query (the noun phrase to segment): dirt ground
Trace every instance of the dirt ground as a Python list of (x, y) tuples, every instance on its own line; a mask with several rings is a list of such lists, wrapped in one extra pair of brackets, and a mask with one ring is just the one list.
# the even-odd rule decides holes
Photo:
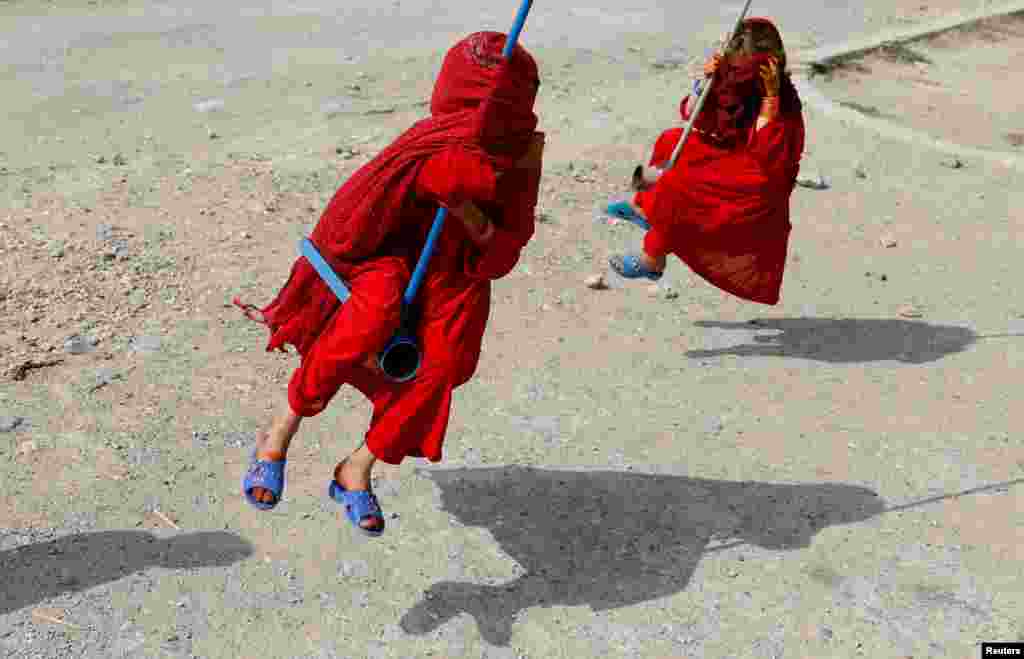
[[(609, 49), (524, 40), (542, 63), (543, 87), (537, 110), (548, 137), (538, 230), (514, 272), (498, 284), (478, 376), (457, 393), (443, 464), (380, 469), (375, 486), (389, 519), (386, 537), (367, 541), (354, 534), (325, 495), (333, 464), (360, 441), (370, 410), (358, 392), (344, 389), (324, 414), (304, 426), (290, 453), (286, 498), (272, 513), (254, 511), (240, 498), (239, 485), (255, 433), (282, 404), (295, 357), (264, 352), (266, 334), (229, 305), (234, 296), (265, 303), (284, 282), (297, 248), (339, 183), (423, 113), (442, 49), (389, 50), (339, 66), (333, 52), (314, 45), (269, 58), (273, 75), (246, 77), (244, 58), (226, 65), (212, 25), (86, 35), (32, 63), (10, 44), (32, 41), (24, 26), (49, 11), (66, 27), (85, 11), (134, 16), (131, 3), (8, 4), (0, 8), (8, 66), (0, 75), (7, 118), (0, 173), (0, 652), (9, 657), (763, 657), (975, 657), (981, 640), (1021, 640), (1024, 449), (1013, 434), (1023, 421), (1015, 392), (1024, 358), (1024, 304), (1019, 295), (1024, 180), (1017, 170), (921, 150), (804, 108), (809, 134), (801, 177), (826, 181), (826, 189), (796, 188), (792, 202), (793, 233), (781, 304), (770, 308), (741, 302), (711, 288), (675, 261), (658, 287), (625, 282), (606, 273), (607, 255), (640, 243), (633, 225), (609, 224), (596, 209), (625, 194), (628, 175), (660, 130), (672, 125), (686, 74), (737, 9), (726, 5), (677, 40), (661, 33), (626, 34)], [(837, 99), (967, 144), (1019, 151), (1015, 71), (996, 63), (1020, 50), (1016, 23), (989, 46), (968, 33), (907, 46), (930, 61), (922, 67), (876, 55), (815, 84)], [(861, 14), (835, 9), (849, 31), (927, 20), (964, 3), (866, 3)], [(786, 4), (780, 24), (794, 53), (842, 30), (800, 21), (800, 6)], [(302, 32), (314, 21), (302, 15), (279, 25), (257, 16), (259, 30)], [(604, 272), (611, 288), (591, 291), (583, 279)], [(68, 88), (47, 95), (51, 75)]]
[(872, 55), (839, 65), (818, 86), (834, 100), (865, 113), (924, 130), (938, 138), (989, 149), (1020, 152), (1024, 145), (1024, 125), (1011, 109), (1014, 102), (1013, 90), (1021, 86), (1024, 76), (1013, 63), (1024, 53), (1024, 11), (1017, 14), (998, 18), (897, 47), (884, 48)]

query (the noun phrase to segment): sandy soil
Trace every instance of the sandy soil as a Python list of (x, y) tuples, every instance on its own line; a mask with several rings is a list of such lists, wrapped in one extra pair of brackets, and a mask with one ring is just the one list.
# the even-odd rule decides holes
[(819, 87), (837, 101), (874, 116), (882, 117), (929, 132), (933, 136), (963, 144), (1004, 151), (1019, 151), (1024, 145), (1024, 126), (1011, 108), (1017, 104), (1015, 92), (1024, 82), (1024, 75), (1014, 63), (1024, 52), (1024, 13), (984, 22), (894, 48), (886, 48), (868, 56), (845, 62), (832, 71)]
[[(628, 175), (656, 134), (673, 123), (684, 72), (732, 19), (737, 7), (723, 5), (687, 23), (669, 9), (622, 8), (635, 22), (617, 38), (614, 8), (539, 8), (524, 38), (543, 64), (542, 128), (549, 134), (539, 228), (516, 271), (499, 283), (478, 377), (458, 393), (443, 465), (382, 469), (375, 485), (388, 515), (389, 534), (375, 543), (354, 536), (324, 495), (333, 464), (360, 440), (370, 413), (364, 399), (348, 389), (298, 437), (290, 457), (286, 498), (271, 514), (252, 511), (237, 492), (254, 433), (282, 403), (294, 357), (264, 353), (265, 333), (228, 306), (235, 294), (262, 303), (282, 285), (303, 237), (340, 181), (422, 114), (445, 41), (466, 25), (447, 17), (432, 36), (369, 56), (356, 47), (409, 28), (430, 3), (403, 2), (388, 20), (360, 7), (257, 7), (237, 18), (227, 6), (155, 5), (159, 24), (136, 3), (5, 3), (2, 8), (5, 126), (0, 174), (0, 567), (0, 652), (9, 657), (854, 657), (969, 657), (981, 640), (1020, 639), (1024, 450), (1012, 433), (1023, 421), (1015, 392), (1024, 354), (1024, 302), (1019, 301), (1022, 175), (970, 159), (951, 169), (942, 157), (820, 116), (809, 107), (805, 176), (822, 175), (830, 187), (794, 192), (792, 245), (781, 305), (770, 309), (742, 303), (716, 291), (674, 263), (665, 284), (652, 289), (609, 277), (610, 290), (590, 290), (583, 278), (604, 271), (607, 254), (639, 243), (632, 225), (608, 225), (594, 209), (624, 192)], [(872, 60), (872, 89), (857, 75), (833, 79), (826, 90), (930, 130), (926, 108), (967, 89), (955, 109), (964, 143), (990, 145), (1014, 129), (1012, 116), (965, 121), (1013, 94), (973, 74), (1018, 47), (1011, 38), (993, 45), (929, 42), (929, 67), (913, 74), (947, 87), (890, 82), (905, 65)], [(792, 49), (986, 3), (875, 3), (845, 9), (781, 4), (777, 15)], [(348, 18), (354, 44), (345, 62), (330, 29)], [(657, 31), (663, 24), (681, 25), (678, 38)], [(905, 89), (897, 113), (888, 89)]]

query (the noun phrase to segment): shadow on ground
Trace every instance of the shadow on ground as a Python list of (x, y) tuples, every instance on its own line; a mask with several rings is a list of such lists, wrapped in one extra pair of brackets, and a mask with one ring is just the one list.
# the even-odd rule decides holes
[(731, 335), (743, 343), (726, 347), (687, 351), (687, 356), (693, 358), (708, 358), (726, 355), (794, 357), (836, 363), (858, 363), (890, 360), (916, 364), (931, 362), (966, 349), (980, 337), (966, 327), (936, 325), (915, 321), (892, 319), (840, 319), (782, 318), (750, 321), (746, 323), (709, 321), (696, 321), (696, 327), (727, 331), (718, 334), (721, 339)]
[(75, 592), (120, 579), (131, 574), (153, 567), (176, 569), (191, 569), (213, 566), (228, 566), (252, 555), (253, 547), (241, 537), (225, 532), (204, 532), (185, 534), (162, 540), (150, 533), (139, 531), (109, 531), (64, 536), (49, 542), (32, 544), (0, 552), (0, 616), (68, 592)]
[[(519, 467), (443, 470), (425, 472), (441, 488), (444, 508), (462, 524), (489, 529), (504, 552), (520, 564), (526, 574), (511, 582), (497, 586), (445, 581), (432, 585), (425, 598), (404, 615), (400, 625), (408, 633), (427, 634), (463, 612), (473, 615), (484, 639), (494, 645), (509, 645), (513, 623), (520, 612), (533, 607), (589, 605), (595, 611), (624, 607), (684, 591), (701, 557), (707, 553), (743, 542), (779, 551), (807, 547), (816, 533), (827, 526), (863, 521), (884, 511), (884, 502), (875, 492), (861, 487), (838, 484), (785, 485), (708, 480), (638, 473), (553, 471)], [(729, 543), (712, 547), (712, 541)]]

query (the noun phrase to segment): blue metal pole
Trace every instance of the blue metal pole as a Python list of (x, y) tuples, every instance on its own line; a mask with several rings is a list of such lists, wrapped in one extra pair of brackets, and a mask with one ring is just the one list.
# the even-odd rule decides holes
[[(444, 224), (447, 214), (447, 209), (441, 206), (438, 210), (424, 246), (423, 250), (408, 284), (403, 300), (406, 305), (412, 304), (418, 291)], [(512, 28), (508, 35), (503, 51), (503, 58), (510, 59), (525, 23), (528, 14), (533, 4), (533, 0), (523, 0), (519, 9)]]
[(332, 291), (338, 298), (341, 303), (345, 303), (350, 296), (350, 292), (340, 278), (323, 258), (314, 245), (308, 238), (304, 238), (299, 245), (301, 254), (311, 263), (321, 277), (327, 284)]

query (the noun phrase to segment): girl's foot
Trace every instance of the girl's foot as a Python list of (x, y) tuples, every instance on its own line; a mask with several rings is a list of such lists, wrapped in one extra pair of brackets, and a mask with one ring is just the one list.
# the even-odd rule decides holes
[[(291, 440), (298, 429), (301, 419), (289, 410), (285, 415), (275, 419), (269, 432), (265, 431), (258, 433), (256, 443), (256, 460), (263, 461), (282, 461), (286, 459), (287, 453)], [(275, 494), (266, 488), (254, 487), (251, 492), (252, 496), (256, 501), (267, 504), (273, 504), (275, 500)]]
[(645, 255), (628, 254), (614, 256), (609, 259), (609, 263), (613, 270), (621, 276), (629, 279), (646, 278), (652, 281), (659, 281), (663, 275), (664, 263), (659, 264)]
[[(372, 469), (375, 459), (364, 445), (351, 456), (338, 464), (334, 473), (334, 479), (346, 492), (372, 492), (371, 485), (371, 479)], [(383, 531), (384, 521), (381, 517), (369, 516), (359, 520), (359, 527), (371, 531)]]
[(635, 207), (629, 201), (623, 200), (609, 204), (605, 211), (607, 215), (621, 219), (632, 223), (645, 230), (650, 230), (651, 226), (644, 216), (642, 210)]

